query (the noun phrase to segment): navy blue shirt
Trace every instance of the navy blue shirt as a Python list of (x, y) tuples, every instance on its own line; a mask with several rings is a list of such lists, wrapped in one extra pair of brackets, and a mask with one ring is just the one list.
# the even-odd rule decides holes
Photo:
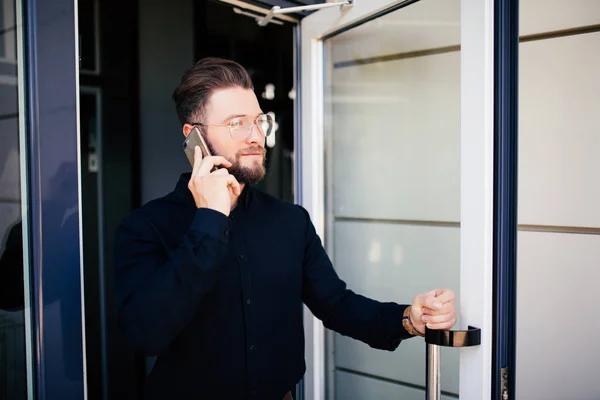
[(229, 217), (210, 209), (198, 209), (187, 186), (191, 174), (183, 174), (173, 192), (149, 203), (132, 213), (117, 229), (115, 251), (119, 323), (131, 346), (141, 354), (158, 357), (146, 383), (146, 399), (244, 399), (279, 400), (301, 380), (305, 371), (303, 318), (303, 302), (328, 328), (379, 349), (394, 350), (402, 339), (411, 337), (402, 326), (402, 315), (406, 306), (393, 303), (382, 303), (353, 293), (337, 275), (325, 251), (306, 210), (300, 206), (284, 202), (254, 188), (246, 187)]

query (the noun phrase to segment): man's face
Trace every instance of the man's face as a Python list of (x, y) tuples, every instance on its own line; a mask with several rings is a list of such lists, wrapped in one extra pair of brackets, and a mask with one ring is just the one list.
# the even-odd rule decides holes
[[(215, 91), (206, 104), (203, 124), (204, 136), (212, 154), (223, 156), (233, 164), (228, 170), (241, 184), (253, 184), (259, 182), (266, 174), (265, 165), (265, 137), (252, 122), (262, 112), (257, 99), (253, 91), (239, 87), (234, 87)], [(233, 139), (228, 126), (232, 121), (251, 126), (247, 128), (237, 128)]]

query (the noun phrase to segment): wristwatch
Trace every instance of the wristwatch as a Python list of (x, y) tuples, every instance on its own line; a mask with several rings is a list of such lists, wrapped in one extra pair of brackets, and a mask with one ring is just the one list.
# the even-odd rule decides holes
[(405, 329), (409, 334), (417, 336), (423, 336), (425, 335), (416, 330), (410, 318), (411, 306), (408, 306), (404, 311), (402, 320), (402, 324)]

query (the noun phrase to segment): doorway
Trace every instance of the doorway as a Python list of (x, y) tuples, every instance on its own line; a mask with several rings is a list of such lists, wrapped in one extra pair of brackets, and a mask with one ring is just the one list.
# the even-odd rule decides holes
[(113, 235), (119, 223), (134, 209), (172, 190), (180, 173), (190, 170), (180, 144), (183, 138), (171, 95), (186, 69), (202, 57), (222, 57), (237, 61), (250, 72), (261, 109), (274, 115), (278, 127), (267, 143), (267, 177), (257, 185), (267, 192), (286, 201), (294, 201), (294, 32), (297, 26), (291, 22), (260, 27), (254, 19), (234, 11), (234, 7), (219, 1), (165, 0), (143, 0), (123, 6), (106, 0), (79, 0), (80, 52), (80, 140), (82, 180), (82, 200), (87, 381), (89, 399), (140, 399), (145, 377), (154, 361), (131, 352), (119, 333), (116, 318), (112, 256)]

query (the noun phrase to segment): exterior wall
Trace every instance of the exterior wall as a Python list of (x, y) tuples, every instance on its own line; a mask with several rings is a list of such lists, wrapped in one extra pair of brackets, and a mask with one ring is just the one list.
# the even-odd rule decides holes
[(589, 337), (600, 329), (596, 301), (597, 283), (600, 279), (600, 187), (598, 183), (600, 136), (599, 98), (600, 86), (600, 3), (593, 0), (581, 0), (565, 3), (558, 1), (522, 0), (521, 5), (521, 37), (526, 40), (530, 35), (574, 29), (595, 25), (595, 32), (577, 34), (540, 37), (536, 40), (522, 42), (520, 46), (519, 83), (519, 219), (520, 229), (518, 237), (517, 394), (517, 398), (532, 399), (600, 399), (600, 387), (597, 382), (600, 365), (600, 342)]

